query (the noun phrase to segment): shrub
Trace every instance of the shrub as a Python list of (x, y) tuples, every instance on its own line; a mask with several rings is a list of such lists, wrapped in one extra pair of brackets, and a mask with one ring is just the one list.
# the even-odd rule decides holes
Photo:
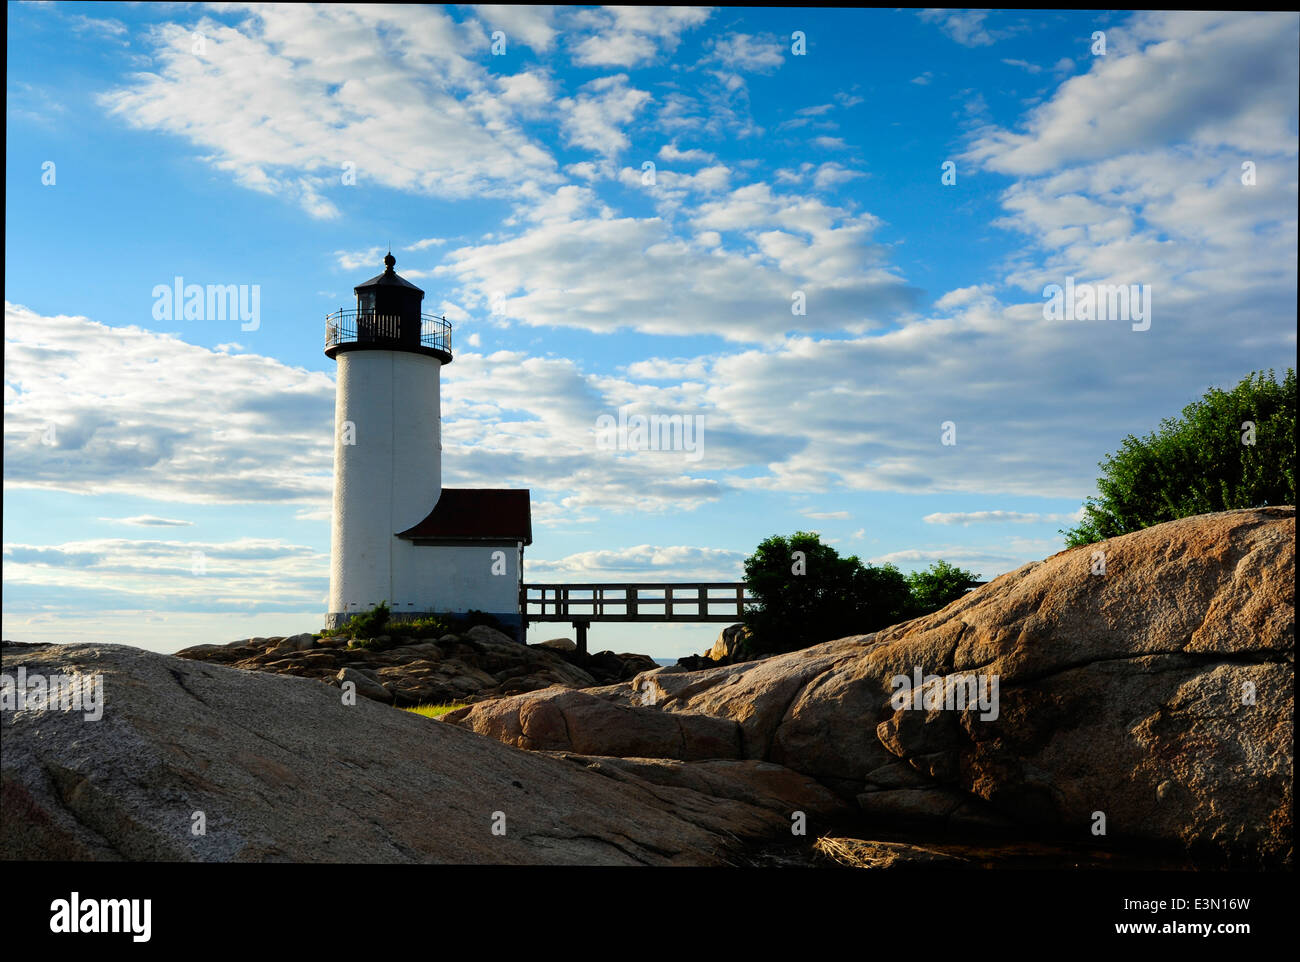
[[(444, 614), (427, 615), (407, 620), (392, 620), (390, 610), (386, 602), (382, 602), (373, 609), (355, 616), (335, 631), (321, 633), (347, 636), (353, 639), (351, 646), (371, 650), (379, 650), (374, 640), (375, 636), (386, 635), (396, 638), (439, 638), (447, 634), (462, 634), (472, 627), (482, 624), (506, 632), (496, 616), (476, 610), (471, 610), (462, 615)], [(398, 642), (391, 642), (385, 647), (391, 647)]]
[(980, 579), (976, 573), (959, 568), (942, 560), (937, 560), (927, 570), (910, 573), (905, 577), (912, 599), (912, 616), (917, 617), (939, 610), (963, 596)]
[(448, 615), (426, 615), (418, 618), (391, 623), (389, 628), (392, 633), (410, 637), (427, 638), (438, 638), (450, 633), (457, 633), (457, 627), (455, 623)]
[(893, 565), (864, 566), (855, 555), (843, 559), (833, 547), (822, 543), (816, 533), (798, 532), (788, 539), (777, 535), (765, 539), (745, 562), (745, 582), (757, 602), (747, 611), (744, 620), (750, 634), (744, 645), (744, 654), (754, 656), (790, 651), (847, 635), (865, 633), (907, 618), (911, 598), (904, 576)]
[[(1118, 452), (1101, 461), (1102, 474), (1097, 483), (1100, 497), (1087, 499), (1079, 526), (1062, 531), (1070, 547), (1092, 543), (1182, 517), (1224, 510), (1295, 503), (1295, 370), (1289, 369), (1280, 385), (1272, 372), (1253, 372), (1229, 392), (1214, 388), (1184, 409), (1181, 418), (1164, 418), (1158, 430), (1143, 439), (1126, 436)], [(1254, 444), (1250, 444), (1245, 421), (1254, 423)]]
[(390, 615), (390, 610), (386, 602), (381, 601), (375, 608), (355, 616), (341, 629), (339, 633), (349, 635), (355, 639), (359, 637), (366, 638), (382, 633), (389, 621)]

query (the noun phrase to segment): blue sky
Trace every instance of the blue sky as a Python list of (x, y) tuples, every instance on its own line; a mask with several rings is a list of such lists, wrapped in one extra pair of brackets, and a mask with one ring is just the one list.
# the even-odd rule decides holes
[[(352, 286), (378, 272), (385, 249), (455, 327), (455, 361), (443, 371), (445, 485), (530, 487), (535, 521), (525, 580), (737, 580), (743, 558), (766, 535), (816, 529), (842, 552), (912, 570), (942, 557), (991, 577), (1057, 551), (1107, 452), (1205, 392), (1295, 361), (1298, 34), (1295, 14), (642, 8), (66, 4), (9, 4), (3, 634), (16, 640), (112, 640), (159, 649), (318, 628), (328, 581), (333, 363), (322, 354), (323, 315), (349, 303)], [(629, 410), (704, 417), (703, 453), (601, 450), (596, 419)], [(1075, 282), (1149, 286), (1150, 329), (1119, 319), (1063, 321), (1043, 317), (1044, 286)], [(155, 320), (153, 290), (181, 275), (186, 283), (258, 286), (257, 329), (236, 320)], [(718, 626), (596, 626), (591, 644), (672, 657), (708, 647)], [(956, 424), (956, 445), (940, 443), (945, 421)]]

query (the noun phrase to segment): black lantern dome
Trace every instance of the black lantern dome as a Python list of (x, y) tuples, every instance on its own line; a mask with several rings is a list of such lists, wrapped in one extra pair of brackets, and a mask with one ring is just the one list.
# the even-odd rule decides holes
[(332, 358), (344, 350), (369, 349), (406, 351), (436, 356), (445, 364), (451, 361), (451, 325), (445, 318), (423, 314), (421, 310), (424, 292), (394, 271), (396, 260), (391, 251), (384, 257), (385, 271), (355, 287), (356, 310), (339, 310), (327, 316), (326, 354)]

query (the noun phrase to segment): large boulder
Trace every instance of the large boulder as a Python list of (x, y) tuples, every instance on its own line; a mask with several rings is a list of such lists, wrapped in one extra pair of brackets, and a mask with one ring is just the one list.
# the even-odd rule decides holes
[(651, 784), (689, 790), (708, 799), (724, 798), (770, 810), (788, 821), (797, 813), (820, 818), (833, 818), (848, 815), (852, 810), (845, 802), (814, 779), (773, 763), (752, 760), (724, 759), (689, 761), (662, 758), (585, 756), (568, 753), (555, 753), (560, 757), (603, 771), (614, 771), (635, 776)]
[(522, 749), (629, 757), (695, 759), (736, 758), (740, 756), (739, 728), (729, 720), (693, 713), (643, 713), (583, 691), (551, 689), (541, 698), (523, 695), (483, 702), (445, 714), (442, 719)]
[[(1209, 861), (1248, 865), (1290, 864), (1292, 823), (1295, 508), (1271, 507), (1186, 518), (1062, 553), (1004, 575), (933, 614), (871, 634), (841, 639), (785, 655), (699, 671), (665, 667), (585, 694), (642, 715), (712, 716), (738, 725), (741, 758), (769, 760), (817, 779), (876, 819), (1021, 826), (1095, 844), (1104, 822), (1105, 840), (1173, 844)], [(591, 754), (618, 754), (628, 724), (606, 736), (576, 718), (566, 737)], [(528, 694), (509, 714), (544, 717), (561, 692)], [(681, 750), (666, 742), (661, 757), (681, 757)], [(910, 699), (901, 680), (922, 685)], [(450, 719), (474, 727), (472, 714)]]
[[(519, 751), (478, 735), (362, 698), (348, 705), (337, 690), (306, 678), (234, 669), (118, 645), (18, 645), (0, 646), (0, 666), (8, 686), (51, 678), (98, 679), (103, 712), (68, 710), (58, 702), (25, 703), (0, 712), (0, 859), (486, 863), (491, 864), (700, 865), (736, 864), (742, 840), (789, 834), (790, 805), (826, 805), (813, 781), (778, 768), (729, 769), (679, 781), (615, 760), (603, 768), (599, 759), (575, 760)], [(745, 794), (771, 786), (761, 804)]]
[(722, 629), (715, 643), (706, 655), (711, 660), (716, 662), (727, 663), (738, 660), (742, 657), (744, 644), (750, 634), (744, 624), (734, 624)]
[(374, 700), (385, 703), (392, 703), (393, 699), (392, 693), (370, 673), (365, 673), (361, 670), (353, 668), (343, 668), (337, 673), (336, 680), (341, 688), (347, 685), (352, 685), (356, 694)]

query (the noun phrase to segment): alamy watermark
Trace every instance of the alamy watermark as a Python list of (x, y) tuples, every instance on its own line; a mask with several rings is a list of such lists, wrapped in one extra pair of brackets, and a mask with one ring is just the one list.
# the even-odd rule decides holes
[(103, 678), (102, 674), (84, 675), (71, 675), (59, 674), (47, 676), (39, 673), (28, 674), (25, 666), (19, 666), (15, 677), (7, 673), (0, 674), (0, 711), (46, 710), (83, 711), (85, 721), (99, 721), (103, 714)]
[(185, 284), (183, 277), (176, 276), (172, 284), (158, 284), (151, 290), (154, 301), (152, 317), (160, 321), (183, 320), (212, 321), (241, 320), (241, 331), (250, 332), (260, 328), (260, 285)]
[(607, 413), (596, 418), (597, 446), (599, 450), (656, 451), (686, 451), (688, 461), (697, 461), (703, 456), (704, 415), (653, 415), (629, 414), (629, 407), (620, 407), (617, 418)]
[(131, 934), (133, 942), (148, 942), (151, 937), (151, 899), (105, 899), (83, 898), (74, 890), (68, 899), (57, 899), (51, 902), (50, 931), (56, 934), (107, 933)]
[(921, 668), (915, 667), (912, 676), (896, 675), (891, 680), (892, 694), (890, 704), (896, 710), (916, 709), (962, 711), (968, 708), (979, 709), (982, 722), (996, 720), (999, 716), (999, 675), (954, 674), (949, 676), (923, 675)]
[(1064, 286), (1052, 283), (1043, 288), (1043, 318), (1050, 321), (1067, 320), (1112, 320), (1131, 321), (1132, 331), (1147, 331), (1151, 324), (1151, 285), (1113, 285), (1084, 283), (1076, 284), (1073, 277), (1066, 277)]

